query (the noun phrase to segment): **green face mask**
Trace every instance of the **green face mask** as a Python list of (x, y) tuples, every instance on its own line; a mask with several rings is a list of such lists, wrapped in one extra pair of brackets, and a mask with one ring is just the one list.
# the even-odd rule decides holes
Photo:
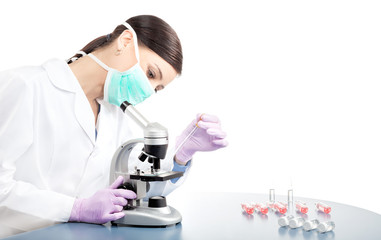
[(105, 95), (105, 99), (109, 102), (119, 107), (124, 101), (126, 101), (134, 106), (142, 102), (149, 97), (154, 93), (154, 91), (146, 76), (144, 72), (141, 68), (139, 64), (138, 64), (133, 67), (127, 71), (122, 73), (114, 70), (109, 71), (110, 75), (107, 93), (108, 93), (108, 96)]
[(122, 23), (133, 33), (135, 49), (135, 54), (138, 61), (135, 65), (126, 71), (120, 72), (117, 70), (109, 67), (92, 54), (87, 54), (91, 58), (106, 70), (108, 71), (104, 87), (104, 99), (110, 103), (120, 107), (122, 103), (126, 101), (130, 104), (134, 106), (142, 102), (149, 97), (155, 92), (150, 83), (146, 75), (141, 67), (139, 63), (139, 54), (138, 49), (137, 38), (136, 34), (132, 28), (127, 22)]

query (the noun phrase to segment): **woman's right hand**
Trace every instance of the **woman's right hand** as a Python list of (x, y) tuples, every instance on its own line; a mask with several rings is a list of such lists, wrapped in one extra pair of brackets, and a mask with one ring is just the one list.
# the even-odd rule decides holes
[(93, 223), (98, 224), (102, 224), (122, 218), (125, 214), (122, 212), (123, 206), (127, 205), (127, 199), (135, 199), (136, 195), (133, 191), (122, 189), (117, 189), (123, 182), (123, 177), (119, 176), (112, 185), (108, 188), (97, 191), (92, 197), (84, 199), (76, 199), (74, 203), (73, 207), (69, 221), (82, 222)]

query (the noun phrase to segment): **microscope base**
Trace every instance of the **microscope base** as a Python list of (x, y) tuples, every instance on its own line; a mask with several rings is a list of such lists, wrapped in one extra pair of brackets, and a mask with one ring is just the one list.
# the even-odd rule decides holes
[(110, 222), (113, 226), (117, 225), (118, 226), (129, 226), (150, 227), (164, 227), (174, 225), (181, 222), (182, 218), (181, 214), (174, 208), (170, 206), (162, 207), (158, 208), (148, 207), (145, 203), (143, 206), (139, 206), (128, 210), (124, 210), (125, 215), (123, 218)]

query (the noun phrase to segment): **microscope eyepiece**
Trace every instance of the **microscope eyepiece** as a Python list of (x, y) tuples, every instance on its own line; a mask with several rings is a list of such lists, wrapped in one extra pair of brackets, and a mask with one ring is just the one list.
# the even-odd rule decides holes
[(121, 108), (124, 113), (126, 109), (126, 108), (131, 105), (128, 101), (124, 101), (120, 106), (120, 108)]

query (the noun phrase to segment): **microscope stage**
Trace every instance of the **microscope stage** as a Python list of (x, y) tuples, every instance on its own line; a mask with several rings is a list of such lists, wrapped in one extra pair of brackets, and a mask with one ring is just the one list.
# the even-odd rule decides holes
[(165, 172), (153, 174), (138, 174), (140, 175), (134, 174), (130, 174), (130, 179), (135, 180), (139, 180), (147, 182), (158, 181), (166, 181), (174, 178), (178, 178), (182, 176), (183, 176), (184, 173), (182, 172), (168, 171), (169, 172)]

